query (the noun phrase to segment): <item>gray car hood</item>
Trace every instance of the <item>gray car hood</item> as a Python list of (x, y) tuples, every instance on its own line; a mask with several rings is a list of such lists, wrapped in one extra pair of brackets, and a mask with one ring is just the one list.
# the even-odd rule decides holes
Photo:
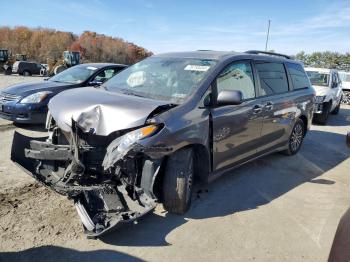
[(115, 131), (131, 128), (143, 125), (150, 114), (153, 111), (159, 106), (168, 104), (166, 102), (112, 92), (101, 89), (89, 88), (84, 87), (65, 91), (52, 98), (48, 106), (50, 113), (56, 122), (59, 128), (68, 132), (71, 130), (71, 123), (73, 118), (76, 122), (81, 115), (92, 110), (99, 111), (99, 118), (98, 123), (94, 126), (96, 135), (106, 136)]

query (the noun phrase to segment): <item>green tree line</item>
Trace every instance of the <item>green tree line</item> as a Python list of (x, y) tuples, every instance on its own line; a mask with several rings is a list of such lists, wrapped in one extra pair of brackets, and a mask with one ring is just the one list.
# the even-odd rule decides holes
[(152, 53), (144, 48), (116, 37), (112, 37), (88, 31), (83, 32), (80, 36), (69, 32), (65, 32), (44, 28), (36, 28), (34, 29), (22, 26), (16, 27), (0, 27), (0, 49), (7, 49), (13, 54), (26, 54), (29, 60), (45, 63), (48, 58), (55, 59), (61, 59), (63, 51), (68, 50), (81, 52), (83, 62), (110, 62), (128, 64), (132, 64), (152, 54)]
[(315, 67), (328, 68), (336, 69), (341, 70), (350, 71), (350, 53), (340, 54), (342, 53), (326, 51), (324, 52), (314, 52), (310, 54), (306, 54), (304, 51), (297, 53), (294, 58), (303, 62), (305, 66)]

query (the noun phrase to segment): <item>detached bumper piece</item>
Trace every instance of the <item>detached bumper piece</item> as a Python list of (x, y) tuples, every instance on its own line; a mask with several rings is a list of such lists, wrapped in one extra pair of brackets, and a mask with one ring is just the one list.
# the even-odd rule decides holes
[(27, 173), (46, 186), (63, 195), (67, 196), (74, 201), (77, 212), (83, 224), (85, 233), (88, 238), (96, 238), (101, 236), (118, 228), (124, 224), (132, 222), (152, 211), (156, 206), (157, 202), (153, 195), (147, 191), (141, 188), (135, 187), (131, 190), (127, 190), (125, 185), (121, 183), (117, 185), (113, 184), (81, 185), (74, 183), (70, 183), (67, 175), (68, 163), (74, 161), (71, 151), (70, 146), (56, 145), (46, 142), (47, 137), (35, 138), (27, 137), (15, 131), (12, 147), (11, 159)]
[(152, 211), (156, 205), (156, 201), (141, 190), (138, 194), (138, 200), (132, 200), (125, 191), (123, 193), (123, 187), (121, 186), (116, 188), (112, 187), (106, 187), (95, 190), (87, 190), (83, 192), (75, 198), (75, 206), (79, 216), (84, 226), (85, 232), (88, 238), (95, 238), (117, 229), (124, 224), (132, 222)]

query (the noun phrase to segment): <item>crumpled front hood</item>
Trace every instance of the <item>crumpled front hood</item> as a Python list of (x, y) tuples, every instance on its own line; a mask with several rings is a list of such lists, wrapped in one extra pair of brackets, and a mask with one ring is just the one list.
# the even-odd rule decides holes
[(95, 129), (95, 134), (98, 135), (106, 136), (115, 131), (131, 128), (145, 124), (147, 118), (158, 106), (165, 105), (167, 102), (149, 99), (107, 91), (102, 89), (90, 88), (78, 88), (62, 92), (50, 100), (48, 107), (51, 114), (59, 127), (63, 130), (69, 132), (71, 128), (71, 118), (75, 121), (83, 114), (92, 110), (99, 111), (100, 114), (98, 123)]
[(327, 94), (331, 89), (329, 87), (321, 86), (313, 85), (313, 89), (314, 88), (316, 92), (316, 96), (326, 96)]

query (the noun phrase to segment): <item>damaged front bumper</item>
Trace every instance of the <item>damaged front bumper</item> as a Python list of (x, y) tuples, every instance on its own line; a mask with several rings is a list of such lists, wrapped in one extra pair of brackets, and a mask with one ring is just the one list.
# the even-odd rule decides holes
[[(88, 237), (95, 238), (113, 230), (126, 223), (132, 222), (154, 209), (157, 203), (157, 199), (153, 193), (153, 187), (155, 179), (160, 169), (160, 161), (149, 159), (145, 159), (141, 161), (141, 169), (137, 172), (135, 167), (129, 167), (125, 171), (121, 170), (123, 165), (128, 164), (128, 160), (129, 154), (123, 154), (120, 159), (113, 159), (114, 166), (101, 172), (102, 179), (94, 171), (89, 169), (84, 162), (81, 155), (77, 156), (78, 147), (74, 147), (71, 143), (66, 145), (56, 145), (50, 142), (49, 137), (35, 138), (27, 137), (15, 131), (12, 147), (11, 156), (11, 160), (17, 164), (29, 174), (41, 183), (59, 193), (66, 196), (74, 201), (79, 216), (83, 224), (85, 232)], [(124, 177), (127, 170), (135, 170), (133, 174), (127, 174), (131, 177)], [(136, 155), (135, 148), (141, 151), (145, 149), (136, 147), (131, 151)], [(160, 151), (157, 149), (151, 149), (153, 151)], [(90, 151), (94, 151), (93, 147)]]

